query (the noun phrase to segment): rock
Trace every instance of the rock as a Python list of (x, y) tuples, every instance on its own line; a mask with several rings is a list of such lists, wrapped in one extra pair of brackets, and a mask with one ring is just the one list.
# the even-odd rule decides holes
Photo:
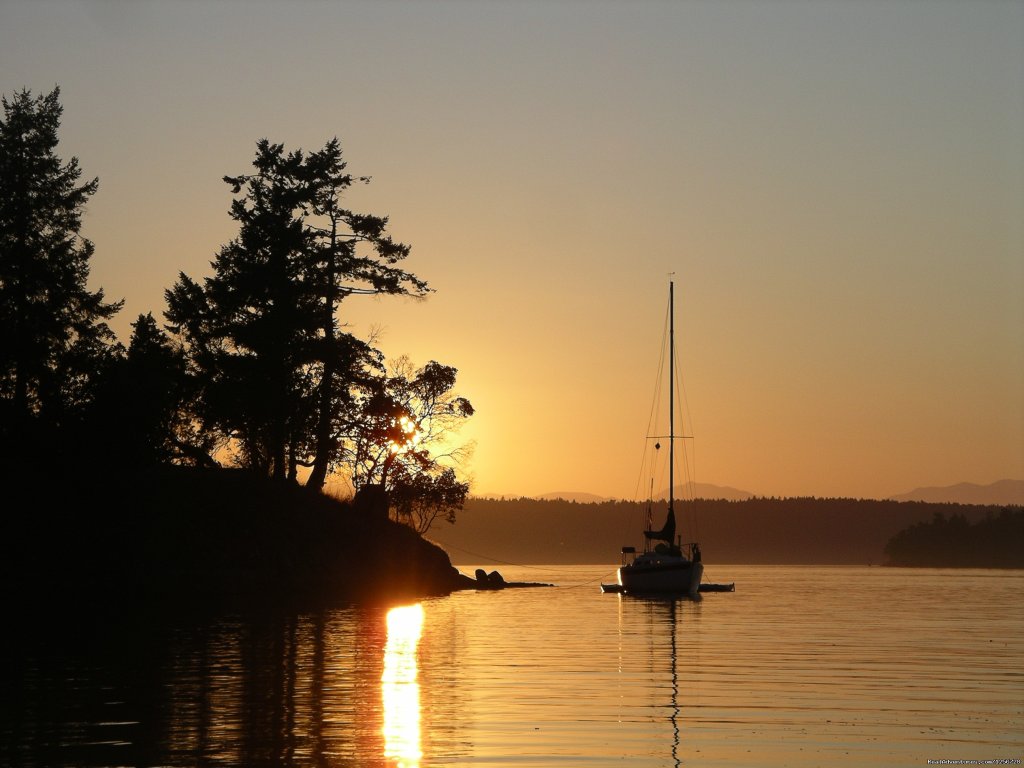
[(478, 589), (501, 589), (507, 585), (501, 574), (497, 571), (492, 571), (489, 575), (482, 567), (475, 570), (476, 585)]

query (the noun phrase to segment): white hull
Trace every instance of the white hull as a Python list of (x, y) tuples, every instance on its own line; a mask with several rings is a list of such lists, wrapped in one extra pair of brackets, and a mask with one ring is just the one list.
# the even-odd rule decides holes
[(648, 559), (641, 555), (634, 563), (620, 567), (618, 571), (618, 581), (624, 591), (635, 593), (669, 593), (697, 595), (703, 572), (702, 562), (695, 562), (679, 557), (661, 557)]

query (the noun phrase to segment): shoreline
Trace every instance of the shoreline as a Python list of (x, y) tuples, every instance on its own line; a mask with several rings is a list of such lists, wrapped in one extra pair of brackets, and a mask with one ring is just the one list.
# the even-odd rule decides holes
[[(272, 605), (314, 606), (348, 603), (369, 603), (443, 595), (465, 589), (498, 588), (465, 575), (453, 566), (446, 551), (401, 523), (355, 511), (352, 505), (291, 484), (277, 483), (234, 469), (198, 470), (175, 467), (148, 468), (124, 474), (116, 486), (100, 479), (106, 476), (82, 467), (68, 473), (58, 486), (34, 471), (4, 473), (7, 486), (32, 487), (33, 495), (0, 520), (3, 591), (13, 604), (157, 604), (170, 607), (210, 604), (223, 606)], [(526, 586), (510, 582), (502, 587)]]

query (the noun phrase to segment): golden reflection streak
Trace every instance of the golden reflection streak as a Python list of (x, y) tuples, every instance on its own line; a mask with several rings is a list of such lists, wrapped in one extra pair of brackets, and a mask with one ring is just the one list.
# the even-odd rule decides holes
[(381, 680), (382, 684), (384, 755), (386, 759), (395, 761), (396, 768), (418, 768), (422, 753), (420, 746), (420, 720), (419, 687), (417, 680), (417, 647), (422, 631), (424, 612), (421, 604), (392, 608), (387, 615), (387, 637), (384, 653), (384, 668)]

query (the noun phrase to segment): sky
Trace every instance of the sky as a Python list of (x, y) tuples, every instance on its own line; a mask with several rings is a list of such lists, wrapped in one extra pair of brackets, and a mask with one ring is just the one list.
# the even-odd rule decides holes
[(126, 304), (113, 326), (125, 342), (139, 313), (161, 314), (179, 270), (201, 279), (218, 249), (235, 235), (223, 175), (247, 172), (260, 138), (314, 151), (337, 135), (352, 172), (373, 177), (348, 197), (354, 210), (390, 216), (390, 233), (413, 248), (405, 265), (435, 289), (428, 299), (350, 297), (341, 315), (357, 336), (379, 331), (383, 351), (422, 364), (433, 359), (460, 369), (458, 389), (478, 410), (459, 437), (475, 447), (465, 470), (477, 495), (527, 495), (569, 490), (635, 499), (657, 372), (670, 272), (675, 278), (677, 338), (695, 480), (772, 496), (884, 497), (924, 486), (1024, 477), (1024, 4), (1018, 0), (568, 1), (316, 2), (0, 0), (0, 91), (45, 93), (59, 84), (64, 111), (59, 154), (78, 157), (86, 178), (100, 177), (99, 191), (88, 203), (83, 233), (97, 245), (89, 285)]

